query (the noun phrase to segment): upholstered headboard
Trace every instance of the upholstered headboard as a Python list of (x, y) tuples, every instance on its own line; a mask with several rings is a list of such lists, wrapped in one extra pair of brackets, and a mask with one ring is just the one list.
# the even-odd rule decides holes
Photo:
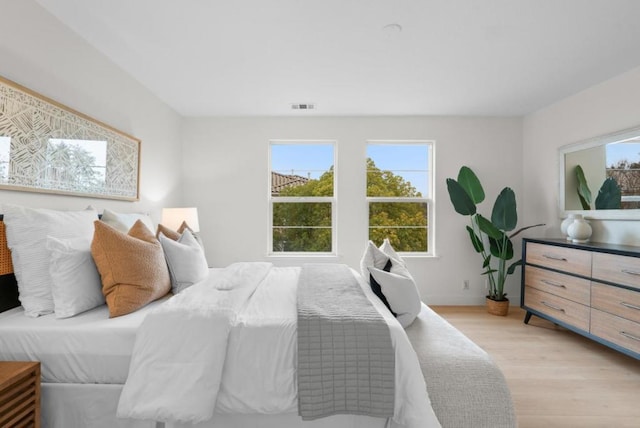
[(0, 312), (7, 310), (20, 305), (18, 298), (18, 290), (16, 280), (13, 272), (13, 268), (10, 251), (7, 246), (4, 223), (2, 214), (0, 214)]

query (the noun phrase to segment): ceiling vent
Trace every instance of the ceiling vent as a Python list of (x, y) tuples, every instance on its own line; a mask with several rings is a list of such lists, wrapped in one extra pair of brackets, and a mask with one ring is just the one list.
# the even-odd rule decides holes
[(314, 110), (315, 108), (315, 104), (311, 103), (293, 103), (295, 104), (291, 104), (291, 109), (294, 110)]

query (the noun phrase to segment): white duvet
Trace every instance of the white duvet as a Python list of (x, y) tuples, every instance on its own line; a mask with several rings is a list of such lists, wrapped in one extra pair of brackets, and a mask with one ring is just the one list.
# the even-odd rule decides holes
[[(148, 314), (137, 333), (127, 381), (123, 389), (118, 408), (118, 417), (165, 421), (195, 423), (215, 418), (214, 413), (257, 413), (264, 414), (297, 413), (296, 357), (297, 337), (296, 289), (300, 267), (274, 267), (268, 263), (235, 263), (224, 269), (212, 270), (208, 279), (181, 292)], [(394, 416), (390, 427), (440, 427), (431, 407), (417, 358), (403, 329), (354, 270), (366, 294), (388, 323), (396, 355)]]

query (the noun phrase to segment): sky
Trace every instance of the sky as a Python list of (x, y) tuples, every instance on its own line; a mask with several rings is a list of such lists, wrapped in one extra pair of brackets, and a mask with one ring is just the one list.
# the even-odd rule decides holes
[(619, 160), (623, 160), (625, 159), (631, 162), (640, 162), (640, 143), (621, 143), (615, 144), (608, 144), (606, 151), (606, 162), (607, 168), (613, 164), (617, 164)]
[[(397, 144), (368, 144), (367, 149), (367, 156), (373, 159), (377, 167), (384, 170), (391, 170), (397, 175), (401, 175), (405, 180), (410, 182), (424, 196), (428, 196), (428, 184), (426, 171), (428, 167), (428, 152), (425, 145), (413, 144)], [(333, 163), (333, 144), (271, 144), (271, 158), (272, 170), (284, 174), (294, 174), (317, 179), (324, 172), (328, 170)]]
[(427, 146), (418, 144), (369, 144), (367, 147), (367, 157), (372, 159), (377, 167), (382, 170), (389, 170), (409, 181), (423, 196), (428, 197), (428, 178), (429, 174), (425, 173), (429, 166)]

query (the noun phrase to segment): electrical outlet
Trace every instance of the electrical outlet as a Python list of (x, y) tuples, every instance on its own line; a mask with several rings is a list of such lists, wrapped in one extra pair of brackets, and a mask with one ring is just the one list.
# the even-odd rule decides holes
[(467, 279), (463, 280), (463, 290), (468, 290), (470, 289), (469, 284), (469, 280), (465, 280)]

